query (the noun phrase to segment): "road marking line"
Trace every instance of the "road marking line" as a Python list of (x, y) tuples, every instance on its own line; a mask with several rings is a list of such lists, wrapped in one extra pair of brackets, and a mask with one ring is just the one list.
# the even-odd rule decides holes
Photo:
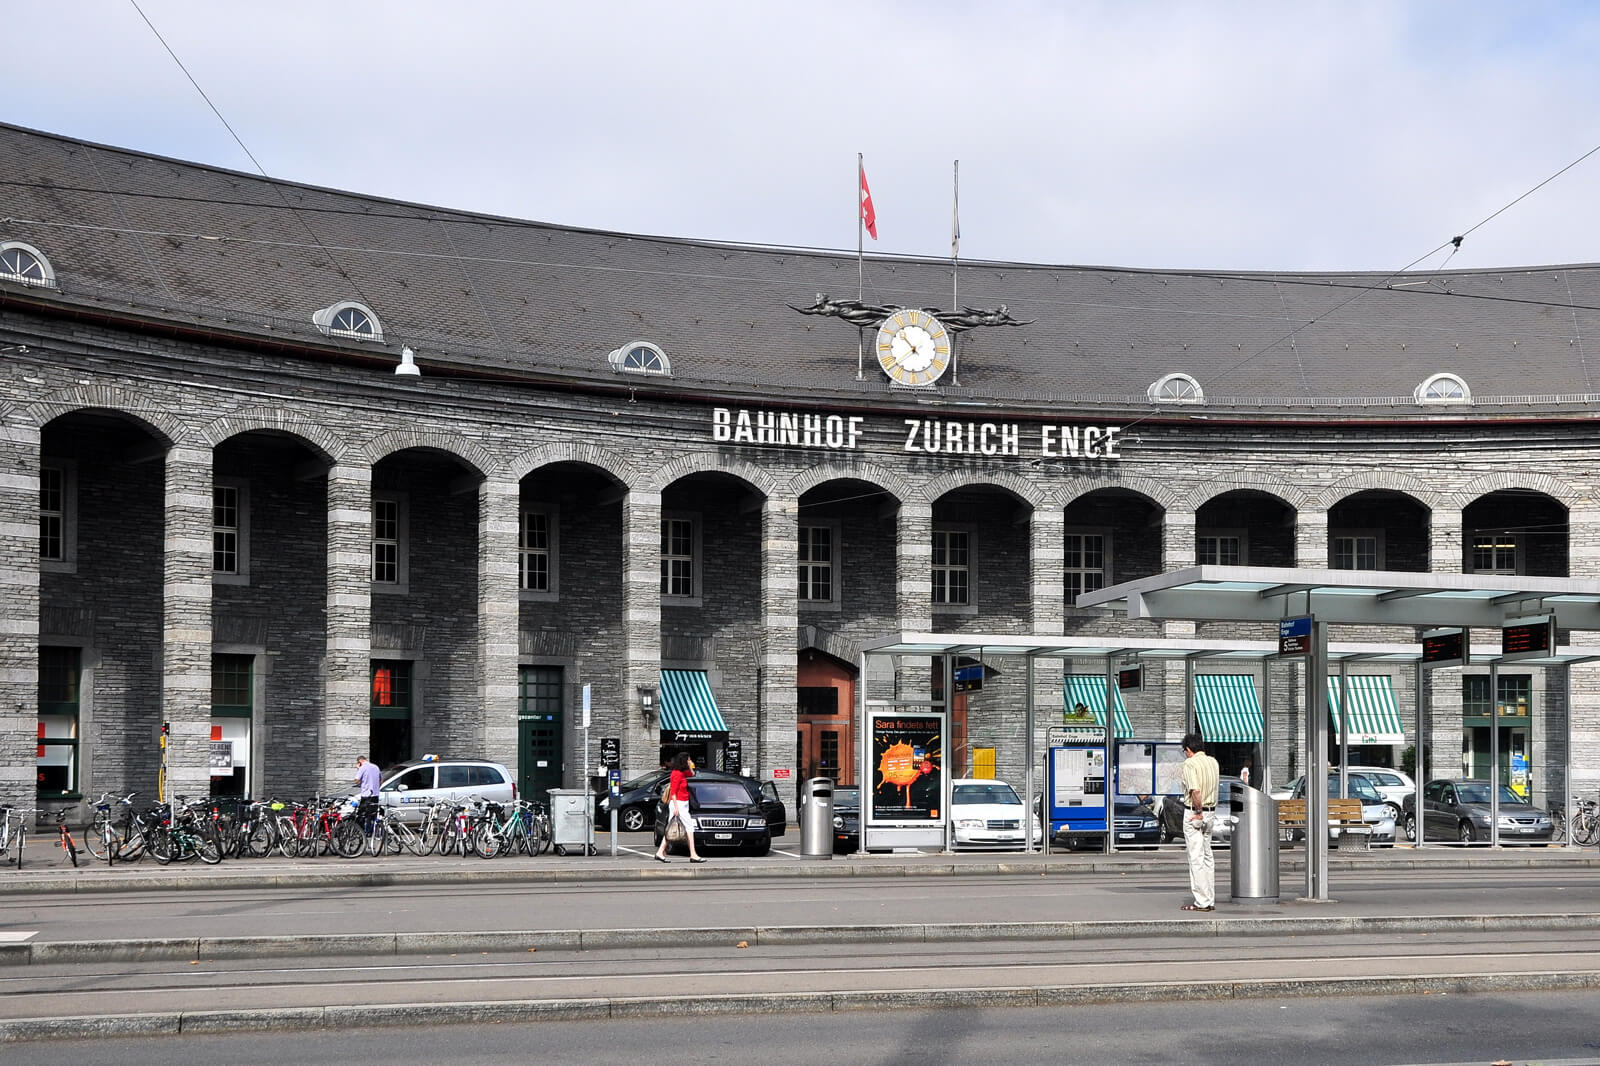
[(0, 943), (22, 943), (38, 935), (38, 931), (20, 931), (0, 931)]

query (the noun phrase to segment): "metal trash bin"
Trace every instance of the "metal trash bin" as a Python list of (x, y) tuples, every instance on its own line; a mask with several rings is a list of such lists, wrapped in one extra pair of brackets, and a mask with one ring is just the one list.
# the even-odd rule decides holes
[(809, 858), (831, 858), (833, 851), (833, 797), (834, 781), (829, 778), (811, 778), (802, 783), (799, 820), (801, 843), (801, 856)]
[(595, 855), (593, 815), (593, 795), (586, 789), (549, 789), (553, 849), (557, 855), (567, 855), (569, 849), (577, 849), (578, 854)]
[(1237, 902), (1277, 903), (1279, 899), (1279, 839), (1277, 819), (1277, 801), (1264, 791), (1248, 787), (1236, 787), (1231, 792), (1230, 813), (1234, 820), (1230, 852), (1231, 900)]

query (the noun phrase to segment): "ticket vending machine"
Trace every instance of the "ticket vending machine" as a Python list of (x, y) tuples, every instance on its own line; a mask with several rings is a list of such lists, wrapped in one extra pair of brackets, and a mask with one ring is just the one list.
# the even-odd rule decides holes
[(1108, 773), (1105, 729), (1099, 726), (1051, 727), (1048, 733), (1047, 791), (1050, 840), (1064, 833), (1071, 839), (1081, 839), (1085, 836), (1104, 836), (1107, 826), (1106, 787)]

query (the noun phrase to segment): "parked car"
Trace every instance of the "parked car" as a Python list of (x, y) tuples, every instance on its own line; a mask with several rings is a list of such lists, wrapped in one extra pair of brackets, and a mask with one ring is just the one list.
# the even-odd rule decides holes
[[(1391, 844), (1395, 842), (1398, 823), (1393, 809), (1373, 785), (1362, 775), (1352, 772), (1346, 775), (1346, 798), (1360, 799), (1362, 806), (1362, 818), (1371, 825), (1370, 844)], [(1339, 775), (1335, 770), (1327, 776), (1327, 796), (1334, 797), (1341, 796)], [(1306, 798), (1304, 776), (1292, 781), (1289, 798), (1300, 799)], [(1331, 821), (1329, 827), (1330, 841), (1336, 845), (1342, 829)], [(1303, 839), (1303, 832), (1296, 831), (1293, 839)]]
[[(1435, 779), (1427, 782), (1423, 790), (1424, 824), (1427, 840), (1454, 840), (1465, 844), (1491, 840), (1491, 786), (1489, 781), (1480, 779)], [(1534, 806), (1501, 782), (1498, 795), (1500, 843), (1546, 846), (1553, 838), (1553, 824), (1547, 812)], [(1415, 840), (1414, 802), (1409, 797), (1404, 805), (1403, 824), (1408, 839)]]
[(1415, 792), (1415, 784), (1412, 778), (1402, 771), (1380, 767), (1352, 766), (1347, 772), (1349, 776), (1360, 776), (1371, 784), (1380, 794), (1391, 808), (1397, 822), (1400, 820), (1406, 798)]
[(836, 786), (833, 792), (833, 851), (838, 854), (858, 851), (861, 808), (860, 789), (855, 786)]
[(499, 803), (508, 803), (516, 799), (516, 787), (511, 772), (504, 765), (484, 760), (431, 756), (401, 763), (382, 771), (379, 789), (380, 802), (390, 814), (408, 822), (420, 822), (432, 805), (441, 799), (468, 802), (479, 799)]
[[(715, 778), (697, 772), (687, 783), (690, 794), (689, 806), (695, 822), (696, 851), (735, 849), (758, 855), (768, 854), (771, 846), (768, 817), (759, 798), (760, 790), (746, 787), (748, 779), (718, 773)], [(667, 829), (668, 809), (657, 797), (655, 818), (654, 841), (658, 848)]]
[[(950, 814), (955, 847), (1023, 847), (1025, 842), (1024, 823), (1026, 819), (1023, 801), (1013, 788), (1003, 781), (984, 779), (957, 779), (952, 781)], [(1034, 818), (1034, 843), (1043, 843), (1042, 823)]]
[[(1157, 814), (1161, 842), (1184, 842), (1183, 821), (1188, 811), (1183, 796), (1160, 796), (1152, 798), (1151, 805)], [(1219, 776), (1217, 812), (1213, 821), (1211, 838), (1213, 846), (1230, 845), (1233, 824), (1230, 818), (1232, 792), (1236, 788), (1249, 787), (1237, 776)]]
[[(1113, 827), (1117, 847), (1153, 846), (1161, 842), (1162, 827), (1151, 805), (1134, 797), (1120, 796), (1116, 799)], [(1054, 832), (1052, 839), (1055, 844), (1071, 850), (1083, 847), (1103, 847), (1104, 830), (1074, 829), (1064, 827)]]
[[(643, 831), (653, 825), (655, 809), (670, 772), (663, 769), (657, 769), (621, 783), (617, 804), (619, 831), (634, 832)], [(739, 781), (752, 792), (752, 798), (761, 805), (768, 821), (769, 833), (773, 838), (785, 835), (787, 820), (787, 809), (773, 783), (713, 770), (696, 770), (695, 779)], [(595, 814), (596, 831), (609, 831), (612, 797), (607, 793), (597, 798)]]

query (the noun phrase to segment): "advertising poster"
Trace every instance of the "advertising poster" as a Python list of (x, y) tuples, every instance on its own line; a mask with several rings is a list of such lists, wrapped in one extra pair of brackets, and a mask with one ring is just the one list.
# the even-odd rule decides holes
[(873, 714), (871, 718), (870, 770), (872, 783), (870, 820), (903, 823), (940, 822), (943, 816), (943, 769), (944, 716), (940, 714)]

